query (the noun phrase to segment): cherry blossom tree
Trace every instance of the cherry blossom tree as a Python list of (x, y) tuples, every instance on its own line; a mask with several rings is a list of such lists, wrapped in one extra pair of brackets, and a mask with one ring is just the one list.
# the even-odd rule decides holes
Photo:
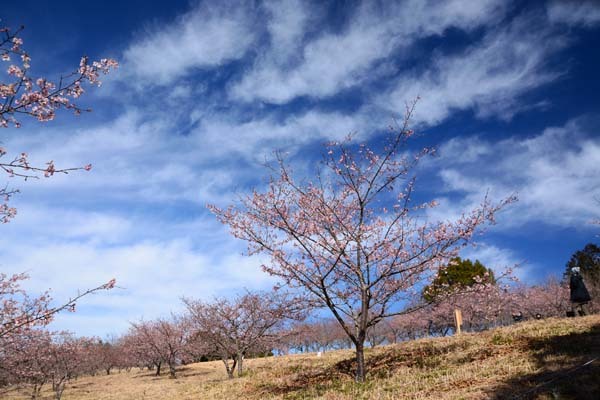
[[(156, 368), (156, 376), (160, 375), (162, 363), (163, 361), (160, 355), (154, 351), (139, 329), (131, 327), (127, 333), (120, 340), (122, 347), (127, 354), (132, 366), (136, 366), (142, 369), (145, 367), (152, 369)], [(137, 325), (147, 322), (141, 321)]]
[(49, 354), (49, 367), (46, 373), (50, 375), (50, 380), (55, 396), (55, 400), (60, 400), (65, 389), (67, 383), (71, 380), (76, 378), (86, 370), (88, 360), (86, 357), (86, 349), (90, 347), (90, 338), (75, 338), (72, 334), (63, 332), (54, 336), (53, 341), (48, 350)]
[(123, 366), (123, 355), (124, 351), (118, 343), (116, 339), (110, 340), (103, 340), (99, 338), (92, 338), (86, 349), (86, 355), (89, 361), (87, 362), (88, 372), (93, 375), (98, 371), (103, 371), (106, 375), (110, 375), (112, 368)]
[(314, 352), (345, 348), (349, 347), (347, 337), (339, 324), (335, 319), (329, 318), (317, 318), (291, 324), (279, 342), (282, 344), (284, 349), (288, 351), (292, 349), (299, 352)]
[(0, 376), (6, 385), (25, 385), (31, 387), (31, 399), (40, 398), (41, 389), (47, 383), (51, 384), (55, 399), (60, 400), (68, 382), (88, 370), (88, 365), (89, 360), (86, 356), (86, 348), (89, 347), (90, 339), (84, 338), (75, 338), (72, 334), (64, 332), (52, 333), (44, 329), (32, 329), (1, 344), (0, 351)]
[(20, 283), (27, 278), (24, 274), (10, 276), (0, 273), (0, 386), (11, 384), (26, 384), (32, 387), (32, 398), (37, 398), (43, 385), (48, 382), (52, 383), (56, 398), (61, 397), (65, 382), (73, 376), (71, 372), (61, 375), (56, 363), (72, 363), (64, 359), (65, 355), (59, 353), (63, 350), (81, 359), (81, 352), (74, 353), (68, 342), (63, 343), (61, 350), (56, 348), (55, 337), (43, 328), (52, 321), (55, 314), (63, 310), (74, 311), (78, 300), (87, 295), (102, 290), (110, 289), (116, 284), (114, 280), (98, 287), (81, 293), (59, 306), (53, 307), (48, 293), (32, 298), (20, 287)]
[(383, 323), (388, 326), (389, 338), (390, 343), (395, 343), (406, 340), (412, 340), (424, 335), (429, 325), (427, 315), (427, 309), (423, 308), (411, 313), (395, 315), (384, 320)]
[(3, 340), (0, 346), (0, 386), (9, 387), (16, 385), (29, 387), (31, 391), (31, 398), (35, 399), (39, 398), (42, 387), (50, 381), (51, 377), (49, 373), (51, 365), (51, 359), (49, 350), (52, 345), (52, 336), (47, 330), (33, 329)]
[(147, 322), (143, 321), (136, 323), (132, 323), (132, 335), (137, 336), (138, 344), (142, 351), (149, 354), (152, 361), (157, 367), (157, 375), (159, 375), (161, 364), (164, 363), (168, 365), (170, 378), (176, 378), (176, 367), (184, 355), (190, 332), (189, 324), (186, 318), (171, 316), (170, 320), (164, 319), (159, 319)]
[(515, 289), (515, 301), (520, 312), (527, 317), (532, 318), (539, 314), (544, 317), (564, 317), (571, 308), (569, 297), (569, 288), (567, 282), (562, 282), (555, 277), (550, 276), (546, 281), (539, 285), (529, 286), (522, 285)]
[(300, 299), (275, 292), (267, 293), (256, 293), (248, 292), (231, 300), (225, 299), (216, 299), (210, 303), (191, 299), (183, 299), (189, 311), (190, 320), (196, 331), (195, 338), (205, 343), (224, 363), (228, 377), (232, 379), (237, 366), (238, 377), (243, 375), (243, 358), (251, 352), (262, 352), (273, 347), (279, 338), (285, 320), (289, 318), (300, 319), (305, 315), (304, 302)]
[(382, 344), (386, 341), (388, 336), (387, 327), (384, 323), (380, 323), (370, 327), (367, 331), (366, 336), (366, 340), (370, 347), (373, 348)]
[(486, 197), (480, 206), (464, 214), (455, 221), (432, 222), (425, 219), (424, 210), (435, 206), (435, 201), (412, 206), (411, 199), (415, 181), (412, 171), (418, 160), (434, 151), (427, 148), (412, 156), (399, 152), (413, 134), (408, 125), (414, 108), (414, 103), (407, 108), (402, 125), (392, 130), (390, 140), (382, 151), (373, 150), (365, 145), (353, 146), (350, 138), (342, 143), (332, 143), (327, 146), (320, 170), (312, 180), (295, 179), (283, 158), (279, 155), (268, 186), (263, 193), (256, 190), (237, 205), (224, 209), (209, 204), (209, 208), (223, 224), (229, 225), (234, 236), (248, 242), (249, 254), (267, 254), (272, 261), (262, 268), (291, 286), (302, 288), (323, 306), (328, 308), (354, 344), (356, 352), (356, 380), (361, 382), (365, 380), (364, 345), (368, 330), (390, 316), (413, 311), (402, 306), (418, 295), (416, 289), (427, 282), (439, 267), (458, 254), (460, 248), (470, 241), (480, 225), (494, 222), (494, 214), (512, 198), (493, 204)]
[(335, 319), (329, 318), (321, 318), (309, 324), (309, 339), (317, 346), (315, 351), (323, 351), (347, 347), (347, 337), (339, 324)]

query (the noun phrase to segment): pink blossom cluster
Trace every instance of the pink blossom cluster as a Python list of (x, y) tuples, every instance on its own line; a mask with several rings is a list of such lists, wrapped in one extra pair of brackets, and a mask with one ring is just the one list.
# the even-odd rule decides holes
[[(99, 61), (89, 61), (88, 57), (82, 57), (78, 69), (70, 74), (60, 77), (58, 85), (43, 77), (33, 78), (28, 75), (31, 67), (31, 58), (23, 48), (23, 40), (18, 36), (23, 27), (13, 32), (7, 27), (1, 27), (0, 32), (0, 59), (5, 62), (12, 62), (14, 57), (20, 61), (9, 65), (6, 71), (8, 82), (0, 82), (0, 127), (7, 127), (11, 125), (18, 128), (22, 125), (17, 116), (21, 115), (33, 117), (40, 121), (49, 121), (55, 118), (57, 111), (62, 108), (73, 110), (77, 115), (83, 110), (73, 100), (79, 98), (84, 92), (83, 84), (101, 86), (100, 76), (118, 67), (116, 60), (106, 58)], [(0, 168), (6, 172), (9, 177), (36, 178), (40, 176), (50, 177), (58, 173), (67, 173), (71, 171), (82, 169), (87, 171), (91, 170), (91, 163), (81, 168), (57, 168), (52, 160), (41, 166), (30, 165), (27, 159), (27, 154), (22, 153), (10, 161), (4, 162), (0, 161)], [(0, 221), (4, 223), (9, 222), (16, 214), (16, 209), (9, 207), (7, 203), (12, 195), (19, 191), (4, 188), (0, 190), (0, 195), (4, 200), (4, 204), (0, 205)], [(4, 148), (0, 148), (0, 158), (8, 154)]]
[(71, 109), (78, 115), (82, 110), (72, 99), (78, 99), (84, 92), (83, 83), (101, 86), (100, 75), (118, 67), (118, 63), (112, 59), (106, 59), (90, 62), (88, 57), (82, 57), (79, 68), (71, 74), (60, 77), (58, 85), (44, 78), (32, 78), (28, 75), (31, 59), (22, 47), (23, 41), (18, 36), (20, 29), (13, 33), (6, 27), (0, 30), (0, 58), (6, 62), (12, 61), (12, 56), (18, 56), (20, 60), (20, 65), (10, 64), (7, 69), (8, 76), (13, 81), (0, 83), (0, 98), (2, 102), (0, 106), (0, 126), (5, 127), (12, 123), (16, 128), (22, 125), (15, 116), (19, 114), (29, 115), (41, 121), (49, 121), (55, 118), (56, 112), (59, 108)]

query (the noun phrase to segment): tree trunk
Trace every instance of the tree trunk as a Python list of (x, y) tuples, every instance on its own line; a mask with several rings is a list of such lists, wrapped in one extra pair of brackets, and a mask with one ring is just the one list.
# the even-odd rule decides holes
[(160, 376), (161, 365), (162, 363), (160, 362), (156, 364), (157, 370), (156, 369), (156, 374), (154, 375), (159, 376)]
[(361, 342), (359, 338), (359, 341), (355, 344), (356, 350), (356, 355), (357, 367), (355, 379), (356, 381), (361, 383), (365, 381), (365, 377), (366, 373), (364, 357), (364, 338)]
[(39, 398), (40, 392), (41, 394), (42, 385), (34, 384), (32, 393), (31, 398), (32, 400), (36, 400)]
[(234, 378), (234, 373), (237, 361), (237, 358), (234, 357), (234, 360), (232, 365), (230, 367), (229, 363), (229, 359), (227, 358), (222, 358), (222, 360), (225, 365), (229, 380)]
[(65, 388), (66, 383), (66, 379), (64, 380), (61, 379), (58, 383), (54, 384), (53, 382), (53, 389), (55, 393), (55, 397), (54, 395), (55, 400), (61, 400), (62, 394)]
[(173, 363), (169, 363), (169, 368), (170, 378), (172, 379), (176, 379), (176, 369), (174, 364)]
[(237, 356), (237, 363), (238, 373), (238, 377), (241, 377), (243, 373), (243, 359), (244, 357), (242, 353), (239, 353)]

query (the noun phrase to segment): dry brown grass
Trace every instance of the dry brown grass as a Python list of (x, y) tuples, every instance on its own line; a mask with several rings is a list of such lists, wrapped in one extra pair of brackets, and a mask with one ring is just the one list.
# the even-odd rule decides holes
[[(244, 377), (228, 380), (221, 362), (201, 363), (180, 367), (178, 379), (170, 379), (166, 376), (156, 377), (149, 371), (122, 372), (106, 376), (83, 377), (71, 383), (63, 395), (64, 400), (80, 400), (231, 399), (265, 400), (270, 399), (326, 399), (330, 400), (355, 399), (497, 399), (513, 398), (534, 399), (600, 399), (600, 316), (589, 316), (584, 318), (552, 319), (529, 322), (476, 334), (466, 334), (456, 337), (426, 339), (368, 350), (369, 380), (361, 385), (353, 383), (353, 364), (351, 351), (326, 352), (320, 359), (313, 354), (246, 360), (247, 373)], [(12, 400), (28, 398), (24, 395), (14, 394), (7, 398)], [(596, 357), (597, 361), (585, 367), (579, 366)], [(51, 398), (51, 392), (44, 392), (46, 398)]]

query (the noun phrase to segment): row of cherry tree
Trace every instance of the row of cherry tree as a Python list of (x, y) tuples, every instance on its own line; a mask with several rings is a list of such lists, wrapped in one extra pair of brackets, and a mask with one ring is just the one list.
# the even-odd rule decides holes
[[(151, 370), (158, 376), (167, 368), (170, 378), (176, 378), (179, 365), (206, 360), (221, 360), (228, 378), (243, 375), (243, 359), (270, 354), (284, 354), (292, 352), (313, 352), (352, 347), (353, 343), (335, 319), (309, 317), (310, 305), (301, 298), (276, 291), (268, 293), (247, 292), (232, 299), (217, 298), (212, 301), (185, 299), (186, 312), (180, 315), (132, 323), (128, 333), (106, 342), (96, 338), (77, 338), (65, 332), (53, 333), (42, 327), (24, 330), (3, 340), (0, 349), (0, 385), (6, 388), (28, 387), (32, 398), (37, 398), (44, 384), (52, 387), (56, 400), (60, 398), (68, 382), (84, 374), (109, 373), (116, 368), (129, 371), (132, 367)], [(510, 287), (494, 282), (481, 282), (437, 301), (428, 303), (414, 312), (388, 318), (367, 331), (367, 341), (370, 346), (393, 343), (429, 336), (442, 336), (452, 333), (454, 328), (453, 310), (458, 308), (462, 311), (465, 329), (474, 331), (513, 322), (513, 316), (520, 312), (526, 318), (564, 316), (569, 307), (567, 287), (556, 279), (550, 279), (542, 285), (534, 286), (519, 285)]]
[[(564, 317), (570, 308), (568, 285), (555, 278), (549, 278), (545, 283), (534, 286), (519, 285), (508, 287), (494, 283), (481, 284), (478, 288), (473, 288), (447, 297), (442, 301), (432, 303), (412, 313), (390, 317), (368, 331), (367, 342), (372, 347), (383, 344), (394, 344), (404, 341), (433, 336), (446, 336), (455, 332), (454, 310), (461, 309), (464, 331), (478, 331), (514, 323), (517, 320), (553, 317)], [(282, 338), (278, 352), (313, 352), (348, 348), (352, 348), (352, 343), (336, 321), (326, 318), (297, 323), (287, 335)]]
[(168, 368), (170, 378), (177, 378), (177, 365), (203, 360), (222, 360), (229, 378), (233, 378), (236, 368), (238, 375), (243, 375), (243, 358), (270, 353), (283, 338), (291, 334), (287, 326), (289, 321), (300, 320), (306, 317), (309, 306), (303, 299), (276, 291), (269, 293), (245, 293), (232, 299), (218, 299), (208, 302), (185, 298), (187, 313), (149, 321), (134, 322), (127, 333), (108, 342), (93, 338), (77, 338), (65, 332), (49, 332), (45, 326), (33, 326), (13, 332), (0, 339), (0, 386), (6, 390), (29, 388), (32, 398), (38, 398), (43, 385), (50, 384), (56, 399), (60, 399), (67, 383), (83, 374), (94, 374), (100, 371), (110, 374), (112, 368), (127, 369), (137, 367), (155, 370), (156, 375), (160, 375), (162, 368)]

